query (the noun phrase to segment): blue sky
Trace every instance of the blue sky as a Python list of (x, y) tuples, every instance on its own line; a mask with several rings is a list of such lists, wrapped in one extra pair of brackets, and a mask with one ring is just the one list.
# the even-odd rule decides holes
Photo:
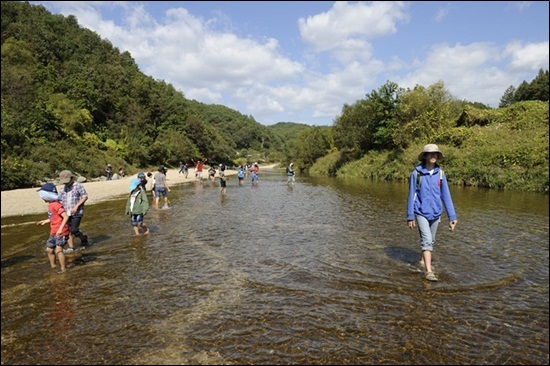
[(76, 16), (80, 25), (94, 31), (122, 51), (129, 51), (143, 73), (172, 85), (187, 97), (208, 104), (221, 104), (253, 117), (257, 122), (268, 125), (280, 122), (294, 122), (312, 125), (331, 125), (340, 114), (344, 104), (352, 104), (383, 85), (389, 80), (404, 88), (412, 88), (416, 85), (429, 86), (441, 80), (453, 97), (497, 107), (507, 87), (534, 80), (540, 69), (549, 70), (549, 1), (423, 1), (401, 2), (379, 1), (372, 2), (318, 1), (140, 1), (30, 1), (46, 7), (50, 12)]

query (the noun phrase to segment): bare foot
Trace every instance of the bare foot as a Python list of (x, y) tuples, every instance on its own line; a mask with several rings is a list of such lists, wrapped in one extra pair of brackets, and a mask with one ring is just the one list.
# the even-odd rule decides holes
[(144, 235), (148, 235), (149, 234), (149, 230), (148, 229), (142, 234)]

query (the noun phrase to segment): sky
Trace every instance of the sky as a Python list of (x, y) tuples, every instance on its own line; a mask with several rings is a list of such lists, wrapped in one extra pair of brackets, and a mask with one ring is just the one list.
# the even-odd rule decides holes
[(31, 5), (41, 4), (53, 14), (74, 15), (82, 27), (92, 30), (123, 52), (128, 51), (144, 74), (172, 85), (187, 98), (207, 104), (219, 104), (232, 108), (266, 126), (281, 122), (291, 122), (322, 126), (333, 125), (345, 104), (352, 105), (390, 81), (403, 88), (428, 87), (440, 81), (455, 99), (482, 103), (496, 109), (506, 88), (534, 80), (540, 69), (549, 70), (549, 1), (376, 1), (370, 2), (324, 1), (31, 1)]

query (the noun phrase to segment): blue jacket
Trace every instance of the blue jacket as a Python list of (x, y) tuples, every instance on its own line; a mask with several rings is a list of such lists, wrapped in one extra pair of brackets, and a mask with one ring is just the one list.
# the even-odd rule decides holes
[[(441, 180), (439, 172), (441, 168), (436, 164), (432, 176), (428, 170), (420, 163), (411, 174), (409, 185), (409, 191), (407, 203), (407, 221), (413, 221), (416, 215), (420, 215), (430, 220), (438, 219), (442, 214), (444, 205), (450, 222), (457, 219), (449, 189), (448, 183), (445, 174)], [(423, 177), (420, 183), (420, 186), (417, 193), (417, 174), (422, 174)]]

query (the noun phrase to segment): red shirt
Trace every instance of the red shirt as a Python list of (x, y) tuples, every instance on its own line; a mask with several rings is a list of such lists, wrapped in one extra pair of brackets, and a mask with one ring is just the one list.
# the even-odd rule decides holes
[[(56, 235), (59, 228), (63, 221), (62, 212), (66, 212), (64, 207), (59, 201), (49, 202), (48, 209), (48, 216), (50, 220), (50, 235)], [(66, 236), (70, 234), (68, 224), (66, 224), (62, 232), (62, 236)]]

